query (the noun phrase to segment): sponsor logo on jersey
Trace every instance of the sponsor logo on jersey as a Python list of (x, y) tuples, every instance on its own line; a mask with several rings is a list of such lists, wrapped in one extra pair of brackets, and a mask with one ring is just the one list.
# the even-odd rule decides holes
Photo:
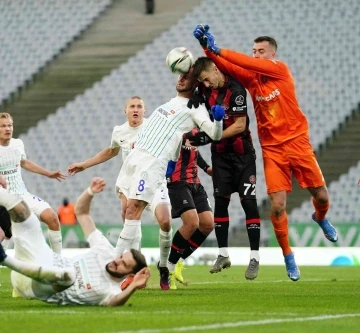
[(276, 89), (267, 96), (265, 96), (259, 95), (255, 96), (256, 101), (265, 101), (267, 102), (280, 95), (280, 93), (279, 89)]
[(174, 114), (170, 112), (174, 110), (172, 110), (169, 112), (165, 110), (162, 108), (158, 108), (157, 111), (161, 114), (167, 118), (170, 114)]
[(16, 169), (6, 170), (0, 170), (0, 175), (4, 176), (13, 174), (17, 173), (17, 167)]

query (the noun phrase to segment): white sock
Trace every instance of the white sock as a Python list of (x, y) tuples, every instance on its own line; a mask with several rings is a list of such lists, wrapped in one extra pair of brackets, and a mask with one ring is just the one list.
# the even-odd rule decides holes
[(250, 259), (254, 259), (259, 262), (259, 250), (251, 250), (250, 257)]
[(228, 250), (228, 248), (226, 247), (221, 247), (223, 248), (219, 248), (219, 255), (223, 256), (224, 257), (229, 257)]
[(54, 252), (60, 255), (61, 255), (62, 247), (62, 235), (60, 230), (52, 230), (48, 229), (48, 234), (50, 245), (53, 251)]
[(160, 261), (159, 266), (162, 267), (166, 267), (167, 265), (167, 261), (170, 253), (172, 240), (172, 229), (168, 232), (159, 229), (159, 239), (160, 257)]
[(12, 209), (18, 204), (23, 201), (22, 200), (22, 199), (16, 195), (10, 193), (0, 186), (0, 205), (5, 207), (8, 211)]
[(46, 268), (34, 263), (25, 261), (19, 260), (13, 257), (7, 256), (1, 264), (17, 272), (33, 279), (39, 282), (46, 284), (57, 284), (63, 286), (70, 286), (74, 283), (76, 275), (74, 267), (68, 267), (64, 268), (54, 267)]
[(131, 248), (131, 245), (137, 233), (137, 229), (140, 225), (141, 228), (141, 220), (131, 220), (125, 219), (125, 222), (122, 230), (119, 236), (116, 246), (115, 250), (119, 255), (123, 254), (126, 250)]
[(139, 224), (136, 229), (135, 236), (133, 240), (130, 245), (130, 248), (136, 249), (140, 251), (141, 249), (142, 232), (141, 228), (141, 224)]

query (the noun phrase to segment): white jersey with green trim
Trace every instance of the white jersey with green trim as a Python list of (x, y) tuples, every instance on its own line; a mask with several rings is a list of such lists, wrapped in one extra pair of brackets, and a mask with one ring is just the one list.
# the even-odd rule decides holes
[(222, 133), (222, 121), (211, 121), (207, 110), (202, 104), (197, 108), (188, 109), (187, 104), (190, 99), (177, 96), (166, 103), (160, 106), (152, 113), (147, 122), (139, 132), (135, 147), (146, 151), (155, 157), (166, 161), (177, 159), (174, 152), (180, 152), (179, 146), (182, 140), (183, 135), (196, 127), (205, 132), (215, 141), (220, 140)]

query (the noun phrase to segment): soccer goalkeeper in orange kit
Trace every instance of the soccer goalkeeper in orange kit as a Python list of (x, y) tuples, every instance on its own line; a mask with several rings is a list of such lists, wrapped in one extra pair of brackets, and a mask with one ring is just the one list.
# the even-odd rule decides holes
[[(203, 47), (207, 56), (212, 59), (219, 70), (239, 81), (249, 91), (254, 105), (257, 122), (259, 139), (262, 149), (265, 175), (267, 190), (271, 203), (271, 219), (276, 237), (283, 253), (288, 276), (291, 280), (296, 281), (300, 279), (300, 272), (296, 264), (293, 253), (290, 247), (288, 233), (288, 219), (286, 211), (286, 195), (292, 190), (291, 177), (293, 173), (302, 188), (307, 188), (312, 196), (315, 211), (311, 217), (320, 226), (328, 240), (336, 242), (338, 238), (336, 230), (326, 218), (326, 214), (329, 208), (329, 196), (322, 173), (310, 144), (307, 119), (297, 103), (294, 80), (288, 66), (284, 63), (275, 59), (277, 48), (276, 40), (271, 37), (265, 36), (259, 37), (254, 40), (253, 57), (233, 51), (219, 48), (216, 44), (214, 36), (210, 33), (208, 25), (197, 25), (193, 33)], [(206, 68), (197, 78), (207, 86), (212, 84), (207, 79), (213, 68)]]

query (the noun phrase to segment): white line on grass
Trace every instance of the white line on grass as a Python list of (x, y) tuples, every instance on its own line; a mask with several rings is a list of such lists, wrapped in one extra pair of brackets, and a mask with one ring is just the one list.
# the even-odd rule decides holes
[[(121, 333), (151, 333), (174, 332), (179, 332), (198, 331), (218, 329), (239, 327), (264, 325), (281, 323), (290, 322), (300, 322), (317, 321), (338, 319), (352, 317), (359, 317), (360, 313), (356, 313), (352, 314), (325, 315), (308, 317), (298, 318), (293, 318), (271, 319), (262, 320), (254, 321), (244, 321), (219, 323), (207, 325), (174, 327), (174, 328), (155, 329), (141, 330), (125, 331), (121, 331)], [(115, 333), (120, 333), (119, 331)]]
[[(253, 281), (255, 280), (249, 281), (211, 281), (193, 282), (189, 281), (189, 285), (195, 285), (226, 284), (258, 284), (279, 283), (284, 283), (282, 282), (294, 283), (294, 281), (289, 280), (291, 279), (287, 279), (285, 280), (266, 280), (260, 281), (262, 280)], [(299, 281), (304, 282), (332, 282), (331, 279), (302, 279)], [(336, 282), (353, 281), (355, 281), (352, 279), (336, 279)]]

